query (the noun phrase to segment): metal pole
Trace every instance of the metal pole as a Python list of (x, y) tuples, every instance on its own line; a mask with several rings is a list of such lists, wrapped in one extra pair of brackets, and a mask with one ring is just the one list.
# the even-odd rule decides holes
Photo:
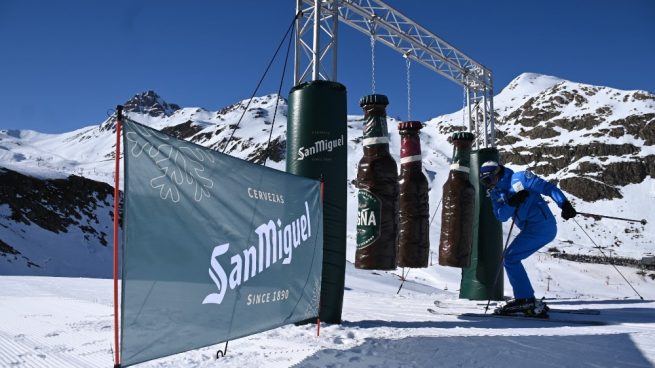
[(339, 0), (333, 0), (332, 4), (333, 8), (333, 24), (332, 47), (332, 81), (337, 82), (337, 62), (338, 26), (338, 22), (339, 24), (338, 18)]
[(116, 130), (116, 142), (115, 165), (114, 207), (113, 218), (113, 284), (114, 288), (113, 292), (114, 304), (114, 335), (115, 357), (115, 363), (114, 367), (120, 367), (119, 329), (118, 298), (118, 258), (119, 254), (118, 250), (119, 244), (118, 240), (119, 232), (119, 216), (120, 212), (119, 208), (120, 188), (119, 190), (120, 162), (120, 150), (121, 136), (122, 118), (123, 106), (117, 105)]
[(577, 214), (588, 217), (592, 217), (605, 218), (624, 221), (631, 222), (637, 222), (643, 224), (641, 225), (646, 225), (647, 221), (644, 219), (638, 220), (634, 219), (630, 219), (618, 217), (609, 216), (605, 215), (594, 214), (581, 212), (577, 212)]
[(470, 91), (469, 87), (467, 86), (465, 87), (466, 95), (466, 103), (468, 116), (468, 125), (469, 131), (473, 132), (473, 127), (471, 111)]
[(483, 108), (483, 114), (484, 136), (484, 146), (485, 148), (489, 147), (489, 135), (487, 123), (488, 123), (487, 108), (487, 100), (486, 87), (485, 89), (482, 96)]
[(496, 142), (495, 125), (494, 110), (493, 99), (494, 95), (493, 94), (493, 86), (492, 77), (493, 76), (489, 75), (489, 85), (487, 86), (489, 95), (490, 96), (489, 101), (489, 107), (490, 115), (489, 119), (491, 143), (490, 141), (490, 147), (496, 147), (495, 140)]
[(473, 94), (474, 96), (473, 101), (474, 99), (474, 106), (473, 110), (474, 116), (474, 123), (475, 129), (474, 133), (476, 137), (476, 148), (480, 149), (480, 138), (479, 117), (478, 119), (480, 104), (479, 106), (478, 94), (477, 90), (474, 90)]
[[(295, 55), (294, 62), (294, 86), (299, 84), (300, 76), (301, 52), (301, 48), (300, 44), (301, 40), (301, 27), (303, 15), (299, 15), (296, 19), (295, 30), (295, 42), (294, 51)], [(298, 15), (302, 10), (302, 0), (296, 0), (296, 14)]]
[(320, 29), (321, 16), (320, 12), (321, 6), (321, 0), (315, 0), (314, 18), (313, 41), (313, 61), (312, 80), (320, 80)]

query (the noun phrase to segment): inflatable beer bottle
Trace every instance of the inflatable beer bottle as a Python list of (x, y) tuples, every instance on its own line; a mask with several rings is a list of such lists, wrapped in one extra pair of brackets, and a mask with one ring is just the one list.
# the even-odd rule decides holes
[(428, 182), (422, 170), (421, 151), (419, 134), (422, 124), (418, 121), (399, 122), (399, 131), (401, 139), (401, 157), (399, 211), (399, 245), (398, 266), (420, 268), (428, 266), (429, 252), (429, 205)]
[(474, 135), (469, 132), (456, 132), (451, 137), (454, 148), (452, 162), (448, 178), (443, 187), (443, 196), (442, 219), (439, 253), (439, 265), (463, 268), (470, 266), (473, 234), (473, 226), (475, 207), (475, 189), (469, 180), (470, 162), (470, 155)]
[(363, 130), (363, 156), (358, 165), (357, 184), (359, 189), (358, 196), (357, 242), (355, 268), (366, 269), (391, 270), (396, 268), (397, 239), (398, 231), (398, 201), (399, 189), (397, 167), (396, 163), (389, 153), (389, 140), (386, 117), (387, 96), (374, 94), (363, 97), (359, 102), (365, 113), (365, 122)]

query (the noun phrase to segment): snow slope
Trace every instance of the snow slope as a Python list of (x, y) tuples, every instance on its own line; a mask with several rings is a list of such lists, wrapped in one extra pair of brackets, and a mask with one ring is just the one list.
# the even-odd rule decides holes
[[(608, 285), (603, 282), (606, 269), (599, 265), (581, 265), (564, 261), (554, 261), (550, 266), (558, 269), (559, 280), (551, 281), (551, 291), (545, 293), (551, 306), (564, 309), (592, 308), (601, 310), (600, 316), (565, 315), (569, 318), (604, 321), (606, 325), (594, 326), (526, 320), (507, 320), (430, 314), (425, 309), (434, 307), (434, 299), (454, 303), (446, 312), (483, 311), (476, 303), (456, 300), (456, 275), (445, 276), (414, 270), (398, 295), (399, 279), (390, 273), (357, 270), (349, 264), (346, 276), (346, 286), (342, 325), (322, 325), (317, 338), (315, 325), (296, 326), (290, 325), (230, 342), (226, 357), (216, 360), (215, 353), (225, 347), (220, 344), (143, 363), (136, 366), (161, 368), (240, 367), (449, 367), (653, 367), (655, 361), (655, 289), (625, 268), (621, 269), (644, 294), (645, 302), (633, 297), (626, 299), (626, 285), (618, 286), (613, 278)], [(31, 367), (112, 367), (113, 323), (111, 302), (112, 286), (111, 280), (35, 277), (1, 276), (0, 285), (0, 366), (16, 368)], [(585, 289), (597, 298), (575, 298), (577, 289)], [(546, 290), (545, 281), (539, 276), (544, 270), (539, 270), (535, 278), (538, 289)]]

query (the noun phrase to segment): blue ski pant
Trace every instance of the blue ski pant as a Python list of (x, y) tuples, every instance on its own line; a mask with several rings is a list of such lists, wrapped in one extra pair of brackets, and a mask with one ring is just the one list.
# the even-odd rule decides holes
[(534, 290), (531, 285), (530, 281), (521, 261), (525, 259), (550, 242), (555, 238), (557, 231), (556, 222), (554, 218), (549, 220), (525, 226), (508, 247), (503, 262), (509, 281), (512, 286), (515, 298), (527, 298), (534, 297)]

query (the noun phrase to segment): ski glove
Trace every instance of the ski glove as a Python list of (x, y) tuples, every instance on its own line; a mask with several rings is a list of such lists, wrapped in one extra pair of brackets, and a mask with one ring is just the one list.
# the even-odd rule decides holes
[(567, 220), (576, 216), (577, 212), (573, 207), (569, 201), (567, 201), (562, 205), (562, 209), (561, 216), (565, 219), (563, 220)]
[(518, 192), (507, 201), (507, 204), (513, 207), (517, 207), (521, 205), (527, 198), (529, 195), (529, 191), (524, 189)]

